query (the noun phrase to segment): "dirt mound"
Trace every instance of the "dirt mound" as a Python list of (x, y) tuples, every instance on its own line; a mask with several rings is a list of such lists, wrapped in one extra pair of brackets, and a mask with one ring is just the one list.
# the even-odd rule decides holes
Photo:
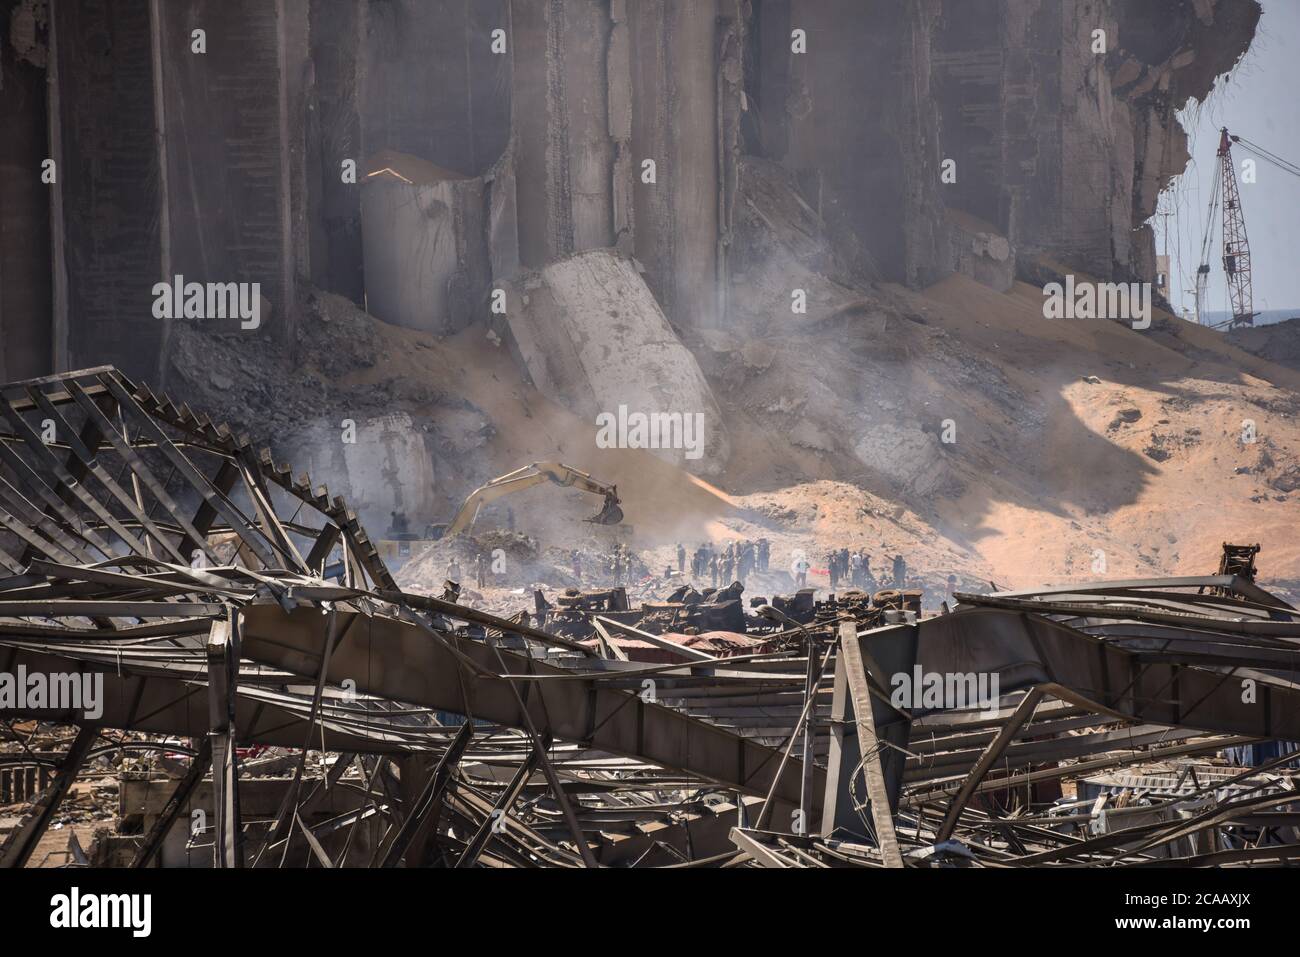
[(1278, 323), (1262, 326), (1232, 330), (1224, 337), (1233, 345), (1251, 354), (1275, 363), (1300, 371), (1300, 316)]
[[(737, 535), (765, 528), (775, 550), (801, 548), (813, 554), (815, 582), (821, 551), (839, 546), (902, 551), (929, 591), (941, 590), (947, 574), (1019, 588), (1080, 579), (1211, 573), (1223, 541), (1261, 542), (1264, 578), (1293, 579), (1300, 570), (1300, 552), (1293, 534), (1300, 446), (1300, 379), (1293, 370), (1243, 351), (1221, 335), (1157, 312), (1148, 331), (1105, 320), (1046, 320), (1041, 290), (1021, 283), (1001, 294), (962, 276), (954, 276), (919, 294), (886, 285), (851, 299), (820, 322), (785, 328), (756, 323), (754, 338), (712, 339), (704, 366), (725, 406), (735, 450), (724, 483), (762, 522), (727, 523)], [(907, 521), (881, 521), (900, 509)]]
[(1290, 532), (1299, 503), (1290, 488), (1300, 454), (1300, 379), (1293, 371), (1245, 353), (1220, 334), (1157, 311), (1151, 330), (1141, 331), (1113, 321), (1043, 320), (1041, 290), (1021, 284), (1004, 297), (956, 276), (927, 291), (924, 297), (942, 307), (942, 323), (962, 350), (997, 361), (1009, 381), (1033, 400), (1038, 412), (985, 423), (991, 440), (1004, 442), (1007, 452), (985, 482), (971, 483), (960, 510), (982, 520), (974, 533), (980, 554), (1007, 579), (1026, 586), (1053, 579), (1213, 572), (1222, 541), (1262, 542), (1261, 568), (1266, 578), (1293, 578), (1300, 565), (1300, 552)]

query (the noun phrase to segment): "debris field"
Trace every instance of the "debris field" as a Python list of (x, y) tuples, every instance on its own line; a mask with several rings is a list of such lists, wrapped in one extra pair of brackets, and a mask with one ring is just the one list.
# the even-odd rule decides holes
[(0, 412), (0, 818), (2, 866), (209, 867), (799, 867), (1236, 866), (1291, 863), (1300, 853), (1295, 812), (1300, 693), (1292, 682), (1300, 639), (1300, 612), (1256, 583), (1258, 547), (1226, 544), (1218, 573), (983, 594), (960, 591), (933, 609), (912, 589), (752, 595), (736, 584), (702, 591), (684, 583), (634, 609), (625, 589), (539, 591), (508, 618), (460, 603), (455, 582), (438, 595), (403, 591), (349, 505), (232, 429), (107, 367), (5, 384)]

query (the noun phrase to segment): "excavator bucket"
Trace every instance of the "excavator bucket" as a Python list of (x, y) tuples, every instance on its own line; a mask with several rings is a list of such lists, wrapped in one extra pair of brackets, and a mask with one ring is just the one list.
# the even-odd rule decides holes
[(607, 494), (601, 511), (587, 521), (597, 524), (606, 525), (616, 525), (623, 521), (624, 515), (617, 497), (611, 494)]

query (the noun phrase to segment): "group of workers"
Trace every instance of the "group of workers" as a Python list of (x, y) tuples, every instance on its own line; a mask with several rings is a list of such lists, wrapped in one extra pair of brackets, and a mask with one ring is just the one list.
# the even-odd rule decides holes
[[(714, 588), (736, 581), (744, 583), (753, 572), (767, 572), (770, 558), (770, 543), (765, 537), (754, 541), (748, 540), (728, 542), (722, 549), (711, 542), (702, 543), (692, 554), (690, 562), (690, 578), (698, 582), (709, 581)], [(677, 570), (678, 576), (684, 578), (686, 574), (687, 551), (679, 542), (676, 546)]]

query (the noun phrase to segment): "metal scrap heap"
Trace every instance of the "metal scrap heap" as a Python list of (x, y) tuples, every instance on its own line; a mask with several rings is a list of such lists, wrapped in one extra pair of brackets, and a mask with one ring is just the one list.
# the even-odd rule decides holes
[[(954, 610), (924, 618), (902, 592), (887, 610), (858, 594), (795, 616), (796, 599), (764, 606), (774, 628), (748, 645), (732, 636), (692, 641), (639, 627), (618, 602), (568, 602), (546, 629), (400, 589), (348, 504), (276, 462), (270, 451), (106, 367), (4, 385), (0, 424), (0, 776), (19, 811), (0, 849), (0, 866), (32, 866), (76, 783), (121, 758), (117, 828), (68, 858), (73, 865), (265, 867), (542, 867), (1187, 865), (1278, 864), (1298, 857), (1294, 746), (1268, 743), (1300, 739), (1300, 695), (1291, 682), (1300, 641), (1300, 613), (1254, 583), (1254, 553), (1231, 552), (1219, 576), (1103, 583), (1027, 593), (960, 594)], [(679, 613), (671, 602), (648, 611), (671, 624)]]

